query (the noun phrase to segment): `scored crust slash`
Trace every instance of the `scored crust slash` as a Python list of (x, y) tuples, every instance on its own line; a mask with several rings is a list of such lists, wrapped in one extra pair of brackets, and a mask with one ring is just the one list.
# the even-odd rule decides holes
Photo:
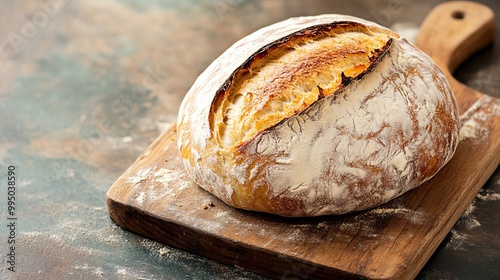
[(293, 18), (261, 29), (237, 42), (212, 63), (198, 78), (184, 99), (180, 109), (177, 127), (178, 143), (186, 170), (196, 183), (228, 204), (235, 207), (293, 217), (338, 214), (368, 209), (386, 202), (420, 185), (431, 178), (451, 159), (459, 141), (460, 120), (457, 105), (445, 76), (429, 57), (403, 38), (382, 26), (354, 17), (338, 15), (323, 15), (311, 17)]

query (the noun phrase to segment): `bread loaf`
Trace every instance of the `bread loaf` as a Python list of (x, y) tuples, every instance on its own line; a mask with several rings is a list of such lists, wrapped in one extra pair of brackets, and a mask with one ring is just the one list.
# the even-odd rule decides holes
[(198, 78), (182, 102), (177, 123), (178, 144), (185, 167), (190, 177), (200, 186), (226, 203), (238, 208), (272, 213), (284, 216), (313, 216), (345, 213), (370, 208), (386, 202), (420, 185), (436, 174), (452, 157), (457, 145), (460, 123), (456, 102), (445, 77), (431, 59), (403, 38), (391, 31), (374, 23), (353, 17), (340, 15), (323, 15), (288, 19), (261, 29), (238, 41), (213, 62)]

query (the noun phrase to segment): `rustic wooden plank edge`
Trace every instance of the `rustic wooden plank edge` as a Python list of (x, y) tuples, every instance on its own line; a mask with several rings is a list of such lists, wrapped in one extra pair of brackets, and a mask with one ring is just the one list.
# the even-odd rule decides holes
[[(142, 216), (137, 215), (141, 210), (108, 198), (107, 203), (109, 209), (114, 209), (108, 213), (112, 221), (119, 226), (125, 229), (150, 239), (205, 257), (227, 264), (250, 270), (254, 272), (276, 278), (285, 279), (294, 279), (293, 277), (299, 275), (313, 279), (361, 279), (363, 275), (358, 275), (349, 273), (329, 267), (311, 263), (307, 261), (291, 256), (283, 255), (276, 257), (274, 253), (264, 248), (250, 248), (246, 244), (237, 242), (218, 236), (202, 233), (204, 240), (199, 239), (200, 234), (196, 229), (171, 221), (164, 220), (159, 217), (153, 217), (149, 220), (144, 220)], [(221, 249), (215, 255), (213, 251), (213, 244), (219, 244), (224, 246), (216, 246)], [(258, 254), (254, 254), (257, 250)]]

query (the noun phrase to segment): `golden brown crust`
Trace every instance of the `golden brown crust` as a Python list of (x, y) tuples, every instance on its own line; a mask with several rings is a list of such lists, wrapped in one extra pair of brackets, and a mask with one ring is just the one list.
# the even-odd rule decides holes
[(188, 173), (201, 186), (227, 203), (236, 207), (288, 216), (311, 216), (342, 213), (365, 209), (385, 202), (419, 185), (430, 178), (451, 158), (458, 142), (458, 110), (448, 85), (443, 75), (430, 59), (406, 41), (387, 29), (360, 19), (336, 15), (325, 15), (314, 17), (291, 19), (260, 30), (238, 42), (215, 61), (198, 79), (184, 100), (180, 110), (178, 124), (179, 147)]
[[(361, 77), (390, 45), (390, 38), (399, 36), (386, 30), (372, 30), (366, 26), (355, 22), (336, 22), (313, 26), (289, 35), (259, 50), (246, 61), (219, 90), (211, 107), (210, 126), (220, 145), (225, 145), (225, 140), (232, 139), (229, 144), (240, 145), (252, 138), (256, 134), (277, 124), (281, 121), (304, 110), (317, 100), (334, 93), (346, 86), (352, 78)], [(236, 127), (228, 127), (228, 121), (233, 121), (228, 112), (233, 107), (244, 112), (238, 112), (239, 116), (251, 118), (234, 120)], [(231, 106), (239, 102), (245, 103), (243, 107)], [(324, 84), (317, 81), (322, 79), (328, 81)], [(244, 129), (245, 134), (237, 133)], [(238, 99), (244, 96), (244, 100)]]

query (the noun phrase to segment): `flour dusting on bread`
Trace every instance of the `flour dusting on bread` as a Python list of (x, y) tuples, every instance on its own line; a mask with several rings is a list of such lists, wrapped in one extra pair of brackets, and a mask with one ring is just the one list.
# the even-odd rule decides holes
[(236, 43), (209, 66), (199, 77), (182, 103), (177, 126), (179, 146), (186, 170), (195, 182), (227, 203), (236, 207), (288, 216), (313, 216), (344, 213), (366, 209), (384, 203), (421, 184), (432, 177), (452, 156), (457, 146), (460, 123), (457, 106), (445, 77), (431, 59), (405, 40), (389, 30), (364, 20), (340, 15), (324, 15), (290, 19), (259, 30)]

